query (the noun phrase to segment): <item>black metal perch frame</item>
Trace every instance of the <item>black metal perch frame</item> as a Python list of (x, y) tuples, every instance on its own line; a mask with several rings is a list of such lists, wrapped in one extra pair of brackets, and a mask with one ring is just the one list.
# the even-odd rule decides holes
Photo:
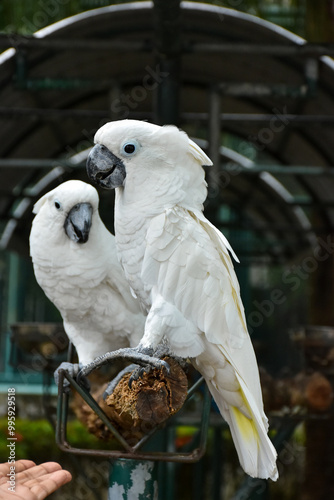
[[(62, 451), (69, 453), (102, 457), (113, 459), (124, 458), (138, 460), (165, 461), (188, 463), (193, 463), (198, 461), (205, 454), (207, 439), (207, 434), (209, 423), (211, 397), (206, 386), (204, 393), (201, 423), (199, 427), (199, 447), (188, 453), (178, 452), (145, 452), (141, 451), (142, 446), (152, 437), (159, 427), (154, 428), (139, 441), (136, 445), (132, 446), (128, 443), (118, 431), (107, 416), (88, 391), (81, 386), (64, 370), (59, 370), (58, 399), (56, 438), (57, 444)], [(68, 402), (69, 396), (68, 392), (64, 390), (64, 382), (65, 378), (69, 382), (70, 386), (74, 388), (80, 395), (83, 399), (98, 416), (107, 427), (123, 450), (96, 450), (77, 448), (72, 447), (67, 439)], [(187, 400), (197, 391), (204, 381), (202, 376), (189, 390), (187, 396)]]

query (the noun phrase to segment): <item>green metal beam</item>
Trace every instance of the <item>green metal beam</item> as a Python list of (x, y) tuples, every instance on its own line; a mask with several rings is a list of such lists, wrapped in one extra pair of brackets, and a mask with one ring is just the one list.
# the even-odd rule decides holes
[(42, 170), (55, 168), (60, 166), (66, 169), (71, 170), (75, 168), (85, 168), (85, 163), (79, 164), (74, 162), (70, 160), (60, 159), (51, 159), (47, 158), (41, 159), (28, 159), (2, 158), (0, 161), (0, 168), (9, 168), (13, 169), (18, 168), (29, 168), (29, 169), (33, 168)]
[(316, 166), (308, 166), (286, 165), (275, 165), (271, 164), (267, 165), (263, 164), (255, 164), (250, 167), (246, 167), (236, 164), (232, 162), (229, 162), (223, 165), (223, 170), (229, 172), (237, 174), (238, 173), (243, 173), (251, 175), (254, 174), (258, 174), (262, 172), (267, 172), (276, 175), (280, 174), (289, 175), (319, 176), (334, 176), (334, 167), (330, 166), (326, 167)]
[[(223, 43), (213, 43), (190, 42), (182, 44), (182, 51), (190, 53), (197, 52), (217, 53), (239, 55), (253, 55), (258, 56), (267, 55), (274, 56), (297, 57), (301, 56), (308, 57), (334, 56), (334, 43), (328, 43), (319, 44), (315, 43), (305, 43), (301, 45), (294, 44), (288, 45), (284, 43), (280, 44), (238, 43), (227, 42)], [(35, 49), (69, 50), (68, 49), (81, 51), (85, 50), (106, 51), (114, 50), (121, 51), (146, 51), (151, 50), (151, 45), (146, 41), (103, 40), (97, 39), (83, 39), (37, 38), (33, 36), (26, 36), (13, 33), (14, 34), (0, 34), (0, 48), (5, 49), (13, 47), (22, 49), (26, 48)], [(172, 1), (158, 0), (167, 5), (173, 3)]]
[[(330, 177), (334, 176), (334, 166), (328, 166), (324, 167), (320, 166), (293, 165), (255, 164), (250, 167), (245, 167), (232, 162), (222, 164), (222, 171), (235, 174), (243, 173), (251, 175), (266, 172), (276, 175), (292, 175), (315, 176), (326, 176)], [(26, 168), (49, 169), (61, 166), (62, 167), (69, 170), (81, 168), (85, 168), (85, 162), (79, 163), (79, 164), (68, 159), (52, 159), (46, 158), (42, 159), (0, 158), (0, 168)]]
[[(0, 107), (0, 117), (16, 117), (20, 118), (25, 117), (31, 120), (31, 117), (39, 117), (46, 121), (50, 120), (61, 119), (68, 117), (75, 119), (89, 118), (110, 119), (110, 115), (106, 110), (90, 109), (67, 109), (45, 108), (32, 108), (24, 107), (20, 108), (10, 107)], [(311, 126), (319, 126), (319, 124), (334, 125), (334, 115), (327, 115), (321, 114), (317, 115), (313, 114), (298, 115), (294, 114), (282, 114), (282, 121), (294, 127)], [(220, 116), (221, 121), (227, 123), (267, 123), (279, 119), (280, 115), (276, 114), (242, 113), (221, 113)], [(196, 121), (207, 123), (209, 116), (207, 112), (185, 112), (180, 115), (181, 121), (186, 123)], [(149, 117), (153, 114), (148, 110), (147, 112), (131, 112), (130, 115), (139, 119), (144, 119)]]
[(32, 35), (19, 35), (14, 33), (12, 34), (0, 34), (0, 47), (3, 49), (13, 48), (18, 49), (32, 49), (61, 50), (68, 51), (68, 49), (82, 51), (90, 50), (97, 51), (109, 51), (111, 50), (124, 52), (125, 51), (146, 51), (150, 49), (146, 40), (142, 41), (109, 40), (93, 39), (86, 39), (72, 38), (68, 39), (54, 38), (37, 38)]

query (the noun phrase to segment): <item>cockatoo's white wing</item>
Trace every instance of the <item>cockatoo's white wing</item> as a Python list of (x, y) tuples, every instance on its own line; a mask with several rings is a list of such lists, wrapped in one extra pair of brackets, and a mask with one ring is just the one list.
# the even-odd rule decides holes
[[(218, 237), (204, 217), (200, 219), (192, 212), (180, 207), (174, 207), (153, 218), (147, 233), (145, 254), (142, 269), (141, 278), (145, 284), (156, 285), (156, 291), (167, 301), (175, 305), (185, 317), (195, 323), (198, 329), (206, 334), (209, 341), (215, 343), (222, 343), (228, 348), (232, 349), (242, 347), (248, 338), (244, 312), (239, 293), (239, 286), (227, 248)], [(151, 301), (154, 305), (154, 296)]]
[(224, 236), (201, 215), (179, 207), (174, 207), (153, 218), (147, 233), (146, 247), (141, 276), (144, 285), (152, 285), (152, 306), (146, 325), (145, 336), (150, 336), (150, 330), (163, 332), (175, 353), (181, 356), (193, 357), (195, 365), (203, 375), (220, 410), (230, 426), (241, 464), (247, 473), (254, 477), (266, 477), (277, 478), (276, 462), (276, 452), (267, 435), (267, 420), (264, 413), (256, 358), (247, 330), (244, 311), (239, 292), (239, 286)]

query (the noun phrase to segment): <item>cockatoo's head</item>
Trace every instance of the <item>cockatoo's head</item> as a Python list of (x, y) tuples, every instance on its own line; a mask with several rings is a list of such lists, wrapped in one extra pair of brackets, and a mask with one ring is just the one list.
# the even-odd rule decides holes
[(122, 120), (107, 123), (98, 130), (95, 136), (95, 145), (90, 152), (87, 162), (87, 172), (92, 181), (107, 189), (122, 188), (129, 189), (155, 194), (156, 198), (167, 196), (171, 202), (171, 194), (173, 190), (175, 203), (190, 198), (195, 205), (202, 204), (206, 196), (206, 185), (202, 166), (213, 164), (206, 154), (194, 142), (189, 139), (186, 133), (181, 131), (175, 126), (159, 126), (136, 120)]
[(96, 189), (91, 185), (78, 180), (71, 180), (65, 182), (46, 194), (35, 203), (33, 213), (36, 214), (34, 224), (39, 223), (40, 231), (43, 231), (50, 240), (54, 237), (59, 239), (61, 236), (65, 235), (74, 242), (80, 244), (86, 243), (88, 240), (92, 222), (93, 213), (98, 211), (99, 198)]

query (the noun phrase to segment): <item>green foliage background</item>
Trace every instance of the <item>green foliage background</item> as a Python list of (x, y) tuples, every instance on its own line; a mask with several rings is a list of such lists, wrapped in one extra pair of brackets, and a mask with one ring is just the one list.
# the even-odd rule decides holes
[[(48, 421), (44, 419), (32, 420), (17, 418), (15, 423), (16, 425), (16, 439), (15, 455), (17, 460), (22, 459), (28, 459), (40, 463), (44, 461), (55, 460), (59, 460), (62, 454), (55, 441), (55, 434), (54, 430)], [(77, 420), (73, 420), (68, 423), (68, 428), (67, 428), (71, 446), (76, 448), (99, 449), (107, 449), (111, 448), (111, 444), (100, 440), (88, 432), (84, 426)], [(8, 425), (6, 416), (0, 419), (0, 462), (6, 462), (8, 458), (8, 448), (7, 431)]]
[[(322, 0), (318, 2), (311, 0), (207, 0), (206, 3), (227, 7), (258, 16), (280, 25), (314, 42), (334, 42), (334, 36), (332, 6), (331, 0)], [(0, 33), (18, 33), (28, 35), (46, 26), (62, 19), (87, 10), (114, 4), (127, 3), (127, 0), (18, 0), (0, 0)]]
[[(7, 33), (13, 33), (30, 34), (46, 26), (66, 17), (91, 9), (113, 4), (126, 3), (127, 0), (110, 1), (105, 0), (0, 0), (0, 31)], [(250, 13), (261, 17), (270, 19), (274, 17), (273, 21), (286, 26), (291, 29), (302, 34), (305, 28), (303, 19), (305, 10), (309, 4), (312, 11), (315, 10), (311, 0), (214, 0), (205, 2)], [(326, 8), (327, 0), (316, 3), (317, 10), (324, 18), (328, 17)], [(314, 11), (312, 20), (314, 20)]]

